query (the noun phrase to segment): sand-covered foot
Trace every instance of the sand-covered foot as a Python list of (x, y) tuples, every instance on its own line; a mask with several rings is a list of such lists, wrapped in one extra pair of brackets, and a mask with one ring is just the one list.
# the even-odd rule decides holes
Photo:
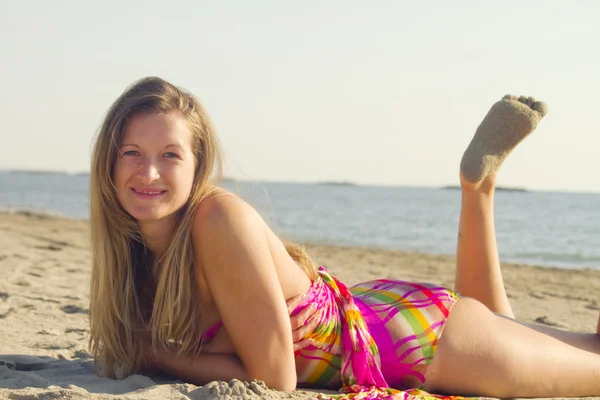
[(494, 104), (478, 128), (472, 140), (466, 150), (461, 161), (460, 171), (463, 178), (472, 182), (479, 182), (489, 175), (495, 173), (508, 155), (521, 141), (535, 129), (538, 123), (547, 114), (547, 107), (545, 103), (536, 101), (533, 97), (522, 96), (518, 98), (512, 95), (507, 95), (501, 100)]

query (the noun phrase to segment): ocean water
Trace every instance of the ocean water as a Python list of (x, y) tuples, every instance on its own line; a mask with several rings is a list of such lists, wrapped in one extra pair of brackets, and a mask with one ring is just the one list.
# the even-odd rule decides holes
[[(256, 207), (280, 235), (298, 241), (416, 251), (441, 254), (455, 254), (461, 191), (453, 189), (431, 188), (358, 186), (344, 185), (225, 181), (222, 186), (239, 194)], [(600, 193), (516, 192), (498, 191), (496, 195), (496, 231), (501, 260), (537, 265), (573, 268), (600, 268)], [(9, 210), (24, 209), (84, 219), (88, 217), (88, 175), (77, 175), (0, 172), (0, 209)]]

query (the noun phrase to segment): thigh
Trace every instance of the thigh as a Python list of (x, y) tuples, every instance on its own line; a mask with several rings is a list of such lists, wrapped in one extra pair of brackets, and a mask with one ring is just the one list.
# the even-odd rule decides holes
[(600, 356), (569, 345), (553, 337), (529, 328), (515, 321), (495, 315), (486, 307), (474, 299), (463, 298), (456, 303), (448, 319), (435, 356), (426, 374), (425, 391), (471, 396), (510, 397), (566, 397), (596, 395), (600, 394)]
[(427, 372), (425, 390), (435, 392), (469, 395), (483, 395), (485, 391), (495, 388), (498, 375), (506, 375), (507, 371), (500, 371), (501, 367), (506, 364), (502, 351), (496, 342), (494, 334), (486, 331), (486, 327), (491, 323), (490, 319), (496, 316), (481, 303), (476, 300), (468, 298), (461, 298), (454, 306), (438, 344), (437, 352)]

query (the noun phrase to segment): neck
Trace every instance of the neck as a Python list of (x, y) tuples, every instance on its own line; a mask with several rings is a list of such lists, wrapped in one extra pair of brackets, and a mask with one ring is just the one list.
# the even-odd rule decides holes
[(151, 251), (156, 259), (160, 259), (166, 251), (175, 229), (175, 216), (171, 216), (159, 220), (139, 222), (139, 228), (146, 245)]

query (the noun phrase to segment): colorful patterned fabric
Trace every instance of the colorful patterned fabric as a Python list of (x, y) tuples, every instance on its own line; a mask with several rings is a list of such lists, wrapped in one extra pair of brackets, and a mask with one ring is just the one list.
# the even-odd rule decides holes
[[(391, 388), (382, 388), (372, 387), (368, 388), (363, 386), (356, 385), (348, 389), (346, 393), (338, 395), (329, 395), (321, 394), (317, 395), (317, 400), (404, 400), (462, 400), (467, 398), (459, 396), (444, 396), (431, 394), (419, 389), (400, 390)], [(483, 400), (488, 398), (478, 398), (478, 400)]]
[(318, 319), (317, 327), (305, 337), (312, 340), (312, 345), (296, 353), (296, 366), (299, 385), (315, 387), (340, 387), (343, 394), (332, 396), (320, 395), (319, 399), (421, 399), (434, 398), (457, 399), (457, 397), (431, 395), (419, 389), (399, 390), (403, 388), (421, 388), (425, 381), (425, 371), (432, 360), (444, 325), (451, 308), (457, 299), (457, 295), (448, 289), (429, 284), (420, 284), (395, 280), (379, 280), (362, 283), (349, 289), (342, 283), (331, 276), (321, 267), (317, 278), (301, 304), (294, 310), (293, 315), (313, 303), (318, 306), (314, 317)]

